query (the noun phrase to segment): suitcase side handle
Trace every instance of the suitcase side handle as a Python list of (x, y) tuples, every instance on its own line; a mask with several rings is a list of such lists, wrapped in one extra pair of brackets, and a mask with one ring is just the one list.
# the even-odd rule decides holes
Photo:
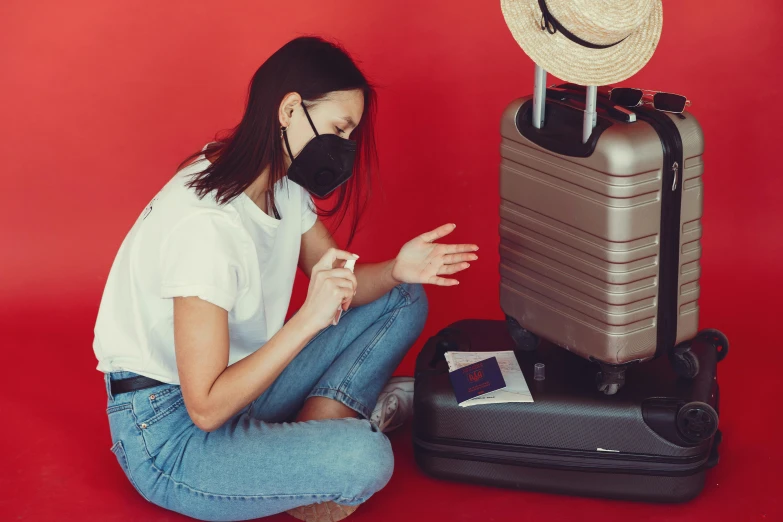
[(581, 110), (569, 104), (569, 100), (548, 99), (545, 108), (547, 124), (538, 130), (531, 124), (532, 100), (523, 103), (518, 110), (515, 119), (516, 128), (519, 134), (545, 150), (566, 156), (577, 157), (589, 157), (594, 152), (601, 134), (616, 121), (599, 112), (597, 119), (597, 124), (587, 142), (583, 142)]
[(722, 441), (722, 434), (721, 430), (717, 430), (713, 438), (712, 446), (711, 448), (710, 455), (705, 465), (706, 469), (710, 469), (714, 467), (719, 463), (720, 457), (719, 451), (719, 447)]
[[(602, 109), (606, 115), (616, 120), (626, 123), (633, 123), (637, 121), (636, 114), (623, 107), (608, 101), (601, 98), (596, 98), (596, 109)], [(578, 101), (582, 97), (573, 91), (561, 86), (548, 87), (546, 91), (548, 100), (557, 100), (574, 108), (580, 110), (584, 110), (584, 104)]]
[(444, 354), (449, 351), (470, 351), (470, 343), (464, 333), (459, 330), (452, 328), (445, 328), (427, 341), (418, 356), (416, 361), (415, 378), (424, 373), (443, 373), (448, 371), (448, 369)]

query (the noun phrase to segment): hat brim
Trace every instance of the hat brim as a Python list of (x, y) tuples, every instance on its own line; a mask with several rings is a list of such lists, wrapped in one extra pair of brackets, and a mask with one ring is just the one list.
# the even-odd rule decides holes
[(501, 0), (501, 9), (506, 22), (514, 38), (531, 59), (549, 73), (565, 81), (585, 85), (606, 85), (616, 83), (626, 79), (638, 72), (651, 58), (657, 46), (662, 30), (662, 3), (656, 0), (649, 16), (638, 29), (619, 44), (603, 49), (594, 49), (585, 47), (570, 40), (559, 31), (553, 34), (541, 29), (541, 10), (537, 0)]

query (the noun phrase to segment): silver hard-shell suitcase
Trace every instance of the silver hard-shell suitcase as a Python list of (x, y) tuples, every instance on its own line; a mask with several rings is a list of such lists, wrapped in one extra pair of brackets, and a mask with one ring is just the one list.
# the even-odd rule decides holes
[[(613, 394), (623, 385), (626, 366), (667, 354), (679, 374), (692, 378), (698, 373), (698, 361), (689, 350), (690, 342), (698, 333), (701, 219), (703, 199), (704, 141), (700, 125), (692, 114), (669, 114), (642, 107), (629, 109), (613, 105), (605, 96), (595, 96), (595, 90), (579, 90), (578, 86), (545, 89), (537, 70), (536, 95), (512, 101), (502, 117), (500, 180), (500, 301), (517, 345), (534, 349), (538, 335), (601, 365), (598, 384), (605, 393)], [(713, 330), (702, 332), (726, 350), (729, 344), (721, 332)]]

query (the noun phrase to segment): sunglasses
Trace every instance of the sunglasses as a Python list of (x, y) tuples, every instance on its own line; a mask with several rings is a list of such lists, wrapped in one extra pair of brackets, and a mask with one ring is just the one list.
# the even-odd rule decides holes
[(684, 96), (677, 94), (633, 88), (620, 87), (609, 90), (609, 99), (616, 104), (627, 107), (636, 107), (642, 105), (650, 105), (657, 110), (665, 112), (676, 113), (682, 113), (686, 107), (690, 106), (691, 102)]

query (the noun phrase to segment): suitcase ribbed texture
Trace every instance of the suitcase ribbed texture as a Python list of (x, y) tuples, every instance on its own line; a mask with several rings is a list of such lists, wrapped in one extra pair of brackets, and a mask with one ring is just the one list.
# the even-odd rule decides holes
[[(629, 123), (614, 122), (602, 131), (594, 151), (589, 157), (571, 157), (551, 152), (526, 139), (517, 128), (520, 109), (530, 98), (521, 98), (508, 106), (501, 123), (500, 208), (500, 298), (502, 309), (530, 331), (584, 357), (594, 357), (611, 365), (652, 358), (656, 353), (661, 206), (664, 174), (661, 139), (652, 127), (644, 121)], [(677, 344), (697, 334), (702, 203), (703, 137), (699, 123), (688, 113), (684, 119), (672, 116), (683, 140), (682, 192), (677, 327)]]

